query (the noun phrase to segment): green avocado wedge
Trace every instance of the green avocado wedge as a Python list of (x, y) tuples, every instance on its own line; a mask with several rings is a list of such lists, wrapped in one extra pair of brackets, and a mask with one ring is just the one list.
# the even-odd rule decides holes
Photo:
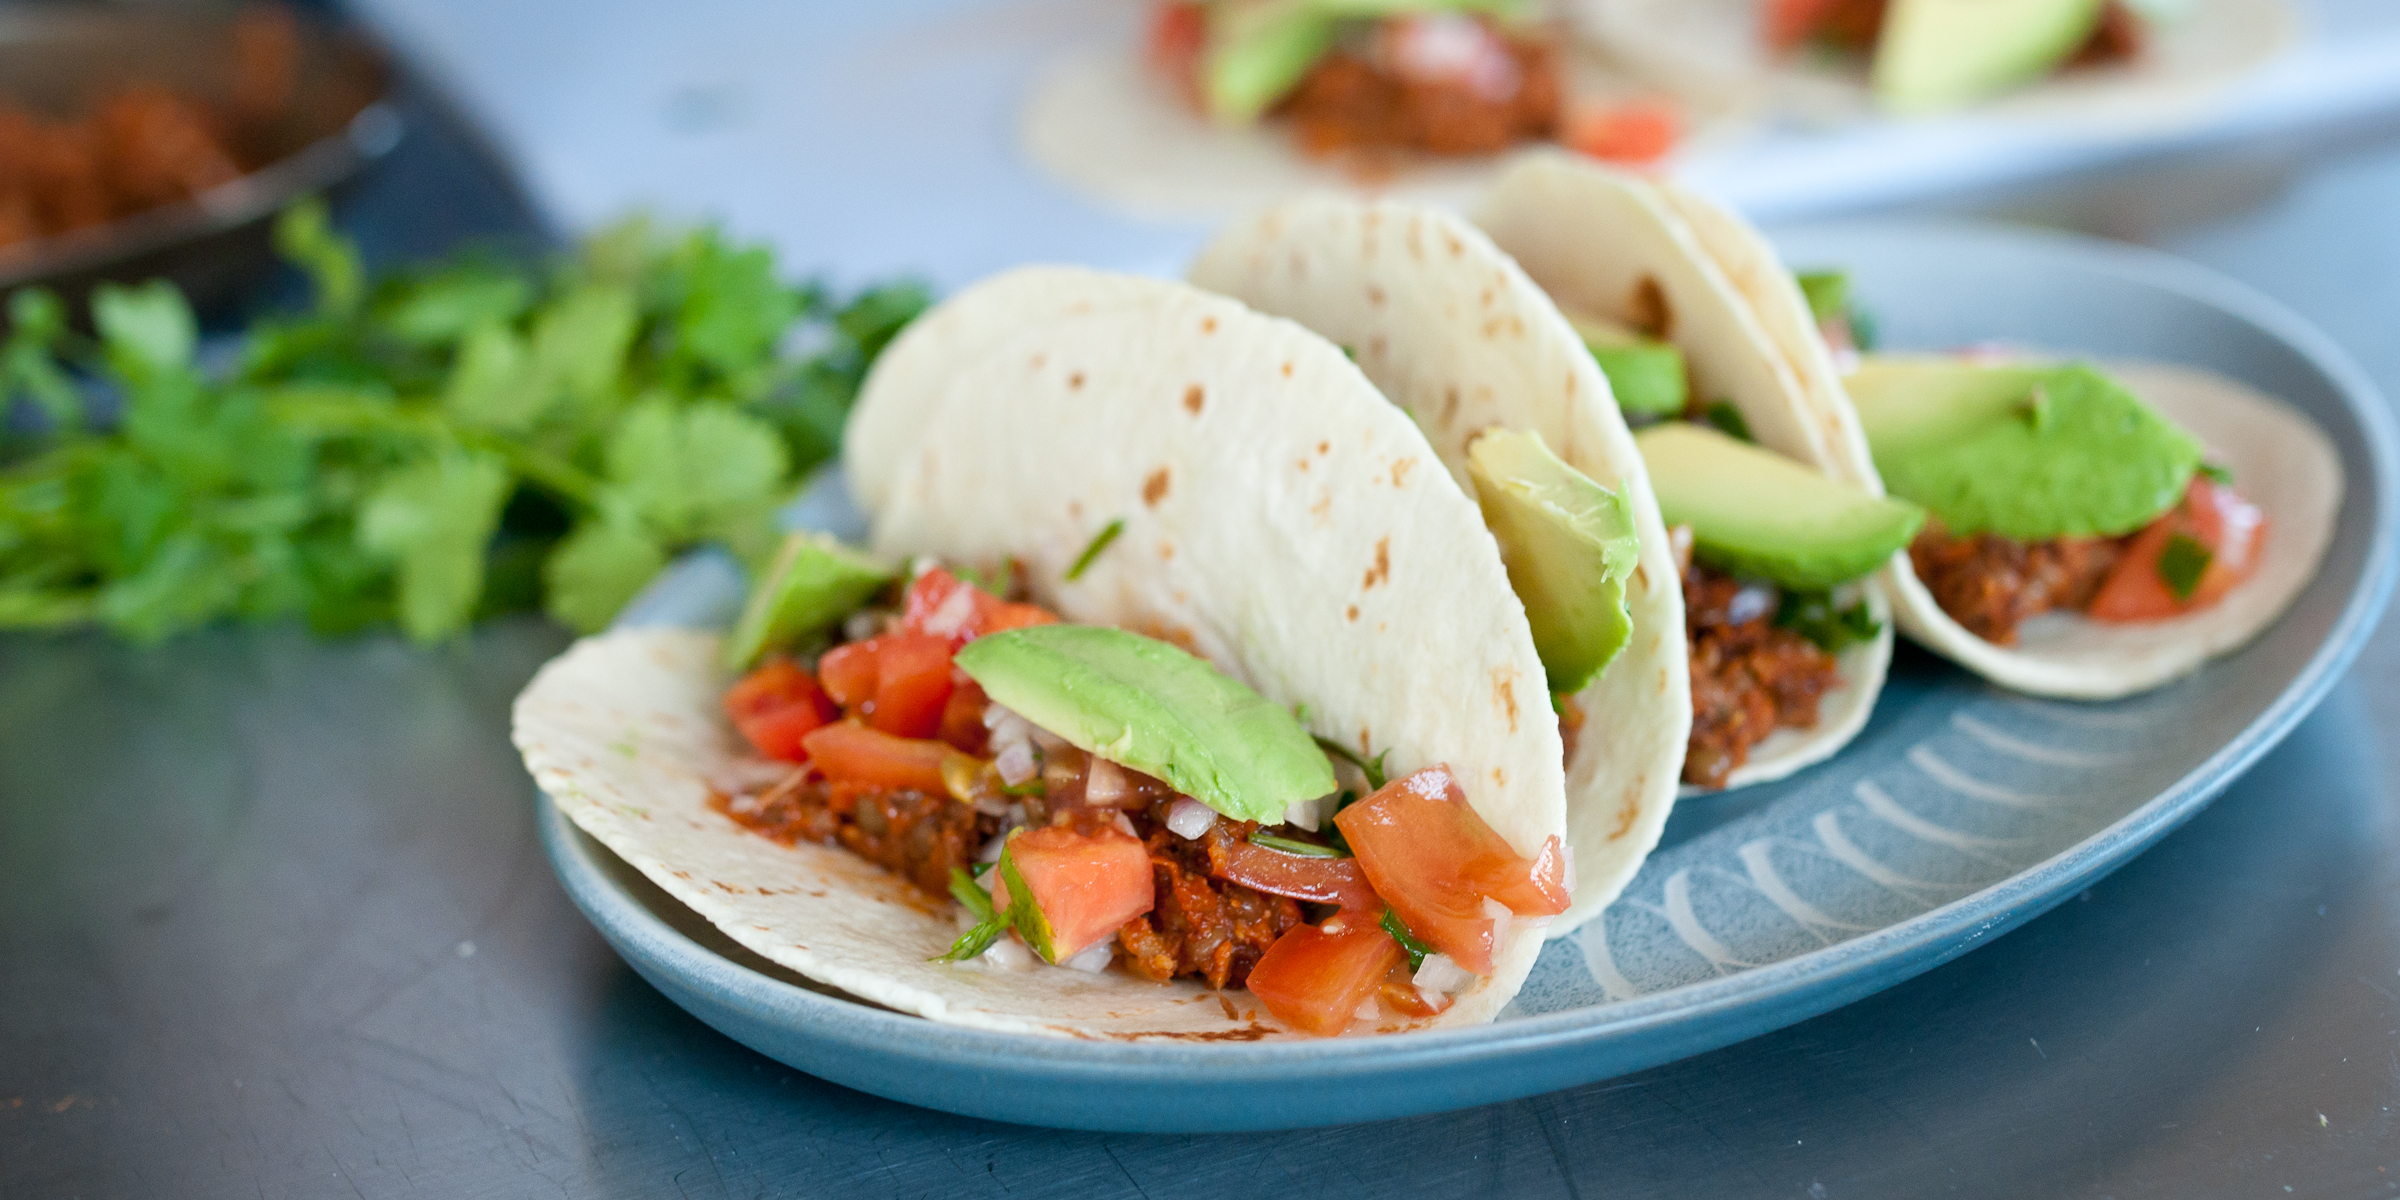
[(1207, 39), (1200, 81), (1209, 116), (1220, 123), (1239, 125), (1255, 121), (1290, 93), (1333, 46), (1345, 23), (1442, 12), (1483, 13), (1504, 21), (1523, 18), (1535, 7), (1529, 0), (1216, 0), (1207, 6)]
[(806, 637), (842, 621), (890, 582), (895, 572), (826, 534), (798, 531), (787, 536), (774, 561), (751, 592), (723, 648), (723, 661), (730, 670), (745, 671), (769, 652), (787, 649)]
[(1632, 628), (1625, 587), (1639, 556), (1638, 537), (1629, 506), (1620, 493), (1607, 489), (1556, 457), (1536, 433), (1495, 429), (1479, 435), (1468, 447), (1468, 468), (1485, 521), (1498, 542), (1511, 585), (1525, 606), (1537, 650), (1553, 694), (1578, 693), (1605, 668), (1629, 640)]
[(1569, 321), (1606, 377), (1618, 408), (1629, 418), (1665, 418), (1681, 413), (1689, 401), (1688, 373), (1682, 351), (1671, 344), (1642, 336), (1630, 328), (1613, 322), (1578, 314), (1569, 314)]
[(1926, 518), (1923, 508), (1903, 500), (1876, 497), (1793, 461), (1710, 428), (1686, 422), (1670, 422), (1635, 434), (1666, 524), (1692, 527), (1695, 558), (1714, 567), (1800, 590), (1824, 590), (1871, 573), (1909, 543)]
[(1953, 534), (1993, 533), (2022, 542), (2073, 536), (2118, 536), (2139, 529), (2178, 502), (2203, 456), (2202, 444), (2108, 375), (2088, 364), (1988, 366), (1943, 357), (1870, 358), (1845, 382), (1869, 441), (1877, 469), (1891, 492), (1925, 505)]
[(1327, 757), (1290, 712), (1182, 649), (1126, 630), (1057, 623), (996, 633), (968, 642), (953, 661), (996, 701), (1083, 750), (1156, 778), (1231, 818), (1279, 823), (1292, 804), (1334, 792), (1338, 785)]
[(1897, 113), (1925, 113), (1957, 108), (2038, 78), (2065, 62), (2087, 39), (2100, 19), (2104, 0), (1893, 0), (1886, 12), (1872, 67), (1872, 85), (1881, 104)]

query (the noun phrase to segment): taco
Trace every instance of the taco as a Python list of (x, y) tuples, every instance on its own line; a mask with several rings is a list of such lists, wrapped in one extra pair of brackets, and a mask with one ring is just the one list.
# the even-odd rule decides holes
[(2206, 0), (2190, 4), (2126, 0), (1588, 0), (1574, 7), (1579, 23), (1629, 69), (1680, 95), (1736, 107), (1766, 108), (1828, 122), (1884, 111), (1917, 116), (1979, 106), (2013, 118), (2075, 122), (2081, 129), (2139, 128), (2187, 120), (2201, 112), (2208, 97), (2292, 44), (2296, 16), (2287, 0)]
[[(863, 389), (848, 462), (873, 529), (871, 549), (799, 534), (761, 581), (730, 638), (686, 630), (622, 630), (583, 642), (542, 672), (517, 704), (516, 737), (538, 781), (577, 824), (751, 950), (812, 979), (935, 1021), (1070, 1037), (1233, 1041), (1488, 1021), (1516, 993), (1572, 888), (1558, 731), (1539, 715), (1541, 660), (1474, 503), (1430, 463), (1432, 449), (1333, 346), (1298, 327), (1172, 283), (1037, 269), (969, 288), (893, 343)], [(904, 446), (877, 442), (895, 415), (916, 433)]]
[(1035, 88), (1023, 115), (1022, 139), (1032, 159), (1067, 183), (1140, 212), (1171, 215), (1225, 216), (1304, 187), (1401, 188), (1422, 198), (1463, 195), (1487, 180), (1500, 154), (1524, 145), (1561, 144), (1614, 161), (1648, 164), (1671, 152), (1681, 135), (1681, 113), (1650, 90), (1631, 89), (1582, 49), (1545, 0), (1175, 0), (1151, 4), (1138, 49), (1127, 35), (1054, 64)]
[[(1597, 479), (1629, 480), (1631, 492), (1654, 491), (1665, 528), (1648, 580), (1681, 601), (1671, 624), (1688, 632), (1673, 651), (1691, 714), (1683, 739), (1681, 778), (1698, 787), (1728, 787), (1773, 779), (1831, 755), (1863, 726), (1882, 681), (1892, 643), (1886, 604), (1864, 580), (1904, 545), (1920, 517), (1912, 506), (1882, 499), (1862, 442), (1816, 411), (1749, 304), (1655, 187), (1614, 173), (1546, 156), (1512, 169), (1494, 191), (1486, 236), (1437, 214), (1316, 199), (1292, 204), (1218, 241), (1194, 276), (1271, 310), (1289, 312), (1356, 346), (1371, 378), (1459, 448), (1485, 427), (1551, 420), (1570, 410), (1614, 437), (1583, 439), (1575, 464)], [(1492, 378), (1489, 363), (1514, 364), (1536, 384)], [(1452, 390), (1487, 399), (1480, 410), (1457, 410)], [(1628, 439), (1627, 419), (1646, 426)]]
[(1933, 515), (1890, 580), (1901, 626), (1914, 640), (2007, 687), (2050, 696), (2106, 700), (2162, 685), (2249, 641), (2276, 619), (2311, 580), (2331, 539), (2344, 485), (2338, 454), (2324, 434), (2300, 415), (2233, 380), (2178, 365), (2064, 360), (2037, 352), (1982, 350), (1971, 356), (1868, 357), (1847, 380), (1879, 465), (1895, 491), (1921, 500)]

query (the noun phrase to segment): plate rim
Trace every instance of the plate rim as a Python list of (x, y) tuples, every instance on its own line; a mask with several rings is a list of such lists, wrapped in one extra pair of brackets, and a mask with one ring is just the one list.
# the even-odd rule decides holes
[[(2367, 496), (2368, 545), (2356, 581), (2325, 635), (2289, 683), (2239, 733), (2158, 793), (2094, 833), (2039, 862), (1954, 900), (1854, 938), (1766, 965), (1605, 1005), (1403, 1037), (1203, 1046), (1068, 1040), (950, 1026), (807, 989), (734, 962), (695, 942), (609, 879), (593, 852), (607, 853), (537, 794), (545, 854), (577, 908), (638, 968), (650, 965), (748, 1018), (894, 1060), (1044, 1076), (1062, 1082), (1129, 1082), (1170, 1070), (1211, 1085), (1272, 1081), (1305, 1070), (1314, 1082), (1473, 1064), (1613, 1043), (1714, 1016), (1720, 1023), (1699, 1040), (1659, 1038), (1655, 1053), (1620, 1054), (1604, 1079), (1700, 1053), (1829, 1011), (1929, 970), (2029, 920), (2143, 851), (2196, 813), (2285, 737), (2325, 696), (2363, 650), (2400, 577), (2400, 422), (2375, 384), (2338, 344), (2288, 307), (2247, 285), (2166, 252), (2087, 235), (2001, 222), (1913, 218), (1816, 222), (1779, 230), (1775, 242), (1856, 236), (1961, 239), (2074, 256), (2086, 265), (2225, 312), (2281, 342), (2327, 380), (2359, 426), (2369, 471), (2347, 485)], [(1454, 1108), (1570, 1084), (1464, 1090), (1379, 1109), (1378, 1116)], [(1138, 1121), (1113, 1128), (1170, 1128)], [(1191, 1127), (1237, 1128), (1218, 1120)]]

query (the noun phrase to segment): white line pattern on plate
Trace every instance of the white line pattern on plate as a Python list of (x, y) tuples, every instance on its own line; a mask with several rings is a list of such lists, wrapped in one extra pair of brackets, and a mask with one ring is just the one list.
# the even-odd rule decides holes
[(2098, 752), (2077, 750), (2031, 742), (2007, 733), (1963, 711), (1955, 711), (1950, 718), (1953, 726), (1989, 748), (2030, 762), (2072, 768), (2093, 768), (2123, 761), (2130, 756), (2121, 752)]
[(1907, 751), (1907, 761), (1937, 783), (1953, 791), (1972, 798), (2017, 809), (2039, 809), (2066, 802), (2065, 798), (2026, 793), (1978, 779), (1944, 760), (1927, 745), (1920, 744)]
[(1868, 812), (1896, 828), (1926, 842), (1946, 846), (1975, 858), (2006, 867), (2008, 861), (1991, 852), (1994, 848), (2008, 844), (2019, 839), (1995, 839), (1964, 833), (1921, 817), (1903, 807), (1871, 781), (1860, 781), (1854, 789), (1854, 796)]

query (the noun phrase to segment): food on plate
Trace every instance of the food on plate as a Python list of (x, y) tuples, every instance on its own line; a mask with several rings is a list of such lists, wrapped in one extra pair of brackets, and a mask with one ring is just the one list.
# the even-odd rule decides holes
[(1918, 501), (1932, 513), (1892, 582), (1900, 620), (1915, 639), (2004, 685), (2036, 693), (2088, 698), (2120, 696), (2165, 683), (2246, 642), (2274, 620), (2309, 581), (2330, 539), (2342, 486), (2339, 458), (2321, 432), (2300, 416), (2228, 379), (2192, 369), (2135, 363), (2107, 365), (1988, 350), (1965, 356), (1867, 357), (1845, 381), (1883, 477), (1895, 493)]
[(1657, 840), (1675, 796), (1691, 723), (1683, 603), (1673, 549), (1652, 495), (1651, 482), (1597, 364), (1535, 283), (1474, 227), (1438, 209), (1324, 196), (1291, 201), (1224, 232), (1199, 255), (1189, 272), (1193, 282), (1302, 323), (1348, 348), (1369, 378), (1426, 433), (1445, 468), (1476, 493), (1532, 626), (1567, 753), (1568, 835), (1579, 868), (1575, 905), (1553, 931), (1572, 928), (1613, 901)]
[(1626, 166), (1658, 164), (1684, 140), (1684, 108), (1656, 88), (1631, 83), (1578, 45), (1557, 3), (1528, 0), (1179, 0), (1149, 4), (1139, 50), (1121, 41), (1084, 50), (1051, 67), (1026, 107), (1023, 136), (1035, 160), (1070, 182), (1137, 209), (1178, 213), (1241, 211), (1311, 184), (1443, 194), (1488, 177), (1495, 155), (1529, 144), (1555, 144)]
[(1868, 56), (1874, 90), (1886, 107), (1903, 112), (1935, 111), (1967, 104), (2069, 67), (2138, 60), (2152, 22), (2144, 7), (2124, 0), (1768, 0), (1761, 11), (1762, 35), (1776, 52), (1789, 54), (1813, 47)]
[(1912, 119), (1978, 111), (2041, 124), (2060, 137), (2170, 130), (2206, 114), (2211, 95), (2275, 57), (2294, 41), (2298, 17), (2286, 0), (1583, 0), (1572, 9), (1581, 27), (1627, 71), (1710, 113), (1758, 115), (1822, 125), (1853, 123), (1881, 114)]
[(867, 382), (846, 449), (846, 471), (873, 530), (869, 549), (796, 534), (753, 591), (733, 641), (690, 630), (627, 629), (585, 641), (543, 671), (517, 704), (516, 736), (538, 781), (575, 822), (744, 945), (805, 976), (937, 1021), (1073, 1037), (1218, 1041), (1388, 1031), (1489, 1020), (1514, 993), (1575, 888), (1558, 726), (1543, 707), (1542, 658), (1474, 501), (1338, 347), (1298, 327), (1175, 283), (1033, 267), (968, 288), (899, 336)]
[(55, 113), (0, 98), (0, 255), (52, 237), (92, 228), (147, 210), (191, 199), (266, 164), (277, 123), (285, 118), (297, 80), (300, 34), (289, 11), (275, 4), (253, 4), (233, 19), (232, 81), (222, 95), (203, 96), (148, 82), (117, 83), (78, 113)]

